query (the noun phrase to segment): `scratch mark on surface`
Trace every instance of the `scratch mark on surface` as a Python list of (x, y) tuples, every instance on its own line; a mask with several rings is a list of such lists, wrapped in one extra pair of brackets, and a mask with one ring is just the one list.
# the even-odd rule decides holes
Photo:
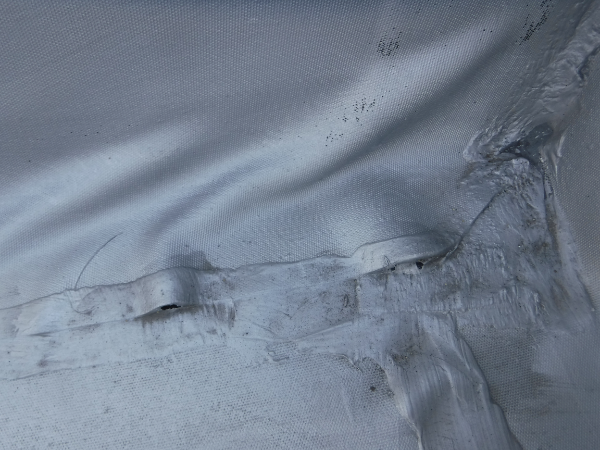
[(78, 277), (74, 286), (74, 289), (77, 289), (78, 284), (84, 272), (93, 259), (97, 256), (98, 253), (117, 237), (122, 234), (122, 232), (113, 236), (94, 252), (82, 269)]

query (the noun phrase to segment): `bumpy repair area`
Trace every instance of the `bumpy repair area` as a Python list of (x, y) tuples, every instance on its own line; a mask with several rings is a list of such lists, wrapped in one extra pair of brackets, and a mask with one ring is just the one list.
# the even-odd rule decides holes
[(516, 155), (509, 159), (474, 164), (461, 188), (488, 194), (488, 200), (461, 233), (444, 237), (429, 235), (406, 237), (360, 247), (352, 257), (323, 257), (295, 263), (247, 266), (236, 270), (199, 271), (185, 268), (168, 269), (126, 284), (68, 291), (1, 311), (0, 330), (5, 348), (0, 371), (3, 378), (23, 377), (46, 371), (154, 357), (204, 344), (233, 346), (242, 349), (250, 342), (260, 342), (257, 361), (269, 354), (274, 361), (291, 351), (323, 352), (344, 355), (355, 362), (370, 357), (385, 370), (399, 410), (411, 424), (423, 448), (444, 448), (448, 442), (474, 442), (473, 448), (518, 448), (498, 407), (492, 403), (485, 380), (469, 348), (457, 330), (461, 324), (502, 328), (583, 328), (589, 320), (590, 304), (574, 273), (561, 264), (560, 249), (553, 230), (556, 226), (544, 185), (543, 172), (527, 158)]

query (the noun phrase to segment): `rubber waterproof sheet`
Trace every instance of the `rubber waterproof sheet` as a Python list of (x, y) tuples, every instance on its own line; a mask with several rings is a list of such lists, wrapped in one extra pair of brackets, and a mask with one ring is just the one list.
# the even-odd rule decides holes
[(373, 2), (149, 1), (0, 1), (0, 343), (0, 448), (292, 449), (594, 449), (599, 441), (600, 400), (597, 311), (600, 301), (598, 245), (598, 135), (600, 15), (597, 2), (559, 0), (482, 2), (469, 0)]

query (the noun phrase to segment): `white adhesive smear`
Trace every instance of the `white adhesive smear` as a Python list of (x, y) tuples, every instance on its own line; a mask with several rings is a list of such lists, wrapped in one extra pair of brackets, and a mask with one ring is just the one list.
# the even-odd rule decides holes
[(405, 237), (361, 247), (351, 258), (323, 257), (296, 263), (247, 266), (239, 269), (199, 271), (185, 268), (165, 270), (130, 283), (68, 291), (4, 310), (0, 316), (3, 348), (0, 373), (3, 379), (21, 378), (49, 371), (159, 357), (205, 345), (230, 346), (258, 362), (268, 357), (279, 361), (298, 351), (322, 352), (343, 355), (355, 362), (369, 357), (384, 369), (399, 411), (410, 423), (423, 449), (450, 448), (451, 443), (461, 443), (462, 448), (484, 449), (519, 448), (500, 410), (491, 400), (485, 379), (458, 328), (465, 325), (501, 329), (580, 331), (592, 323), (591, 307), (582, 284), (577, 283), (571, 268), (562, 264), (556, 236), (549, 230), (556, 229), (555, 217), (549, 211), (541, 170), (524, 158), (516, 157), (507, 161), (480, 164), (467, 176), (464, 189), (485, 187), (496, 192), (455, 243), (428, 236)]

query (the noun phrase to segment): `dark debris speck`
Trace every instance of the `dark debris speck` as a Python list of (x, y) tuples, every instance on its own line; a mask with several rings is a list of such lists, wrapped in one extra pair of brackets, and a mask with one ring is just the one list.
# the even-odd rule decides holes
[(165, 305), (161, 306), (161, 310), (167, 310), (171, 309), (180, 308), (180, 305), (172, 304), (168, 304), (170, 305)]

